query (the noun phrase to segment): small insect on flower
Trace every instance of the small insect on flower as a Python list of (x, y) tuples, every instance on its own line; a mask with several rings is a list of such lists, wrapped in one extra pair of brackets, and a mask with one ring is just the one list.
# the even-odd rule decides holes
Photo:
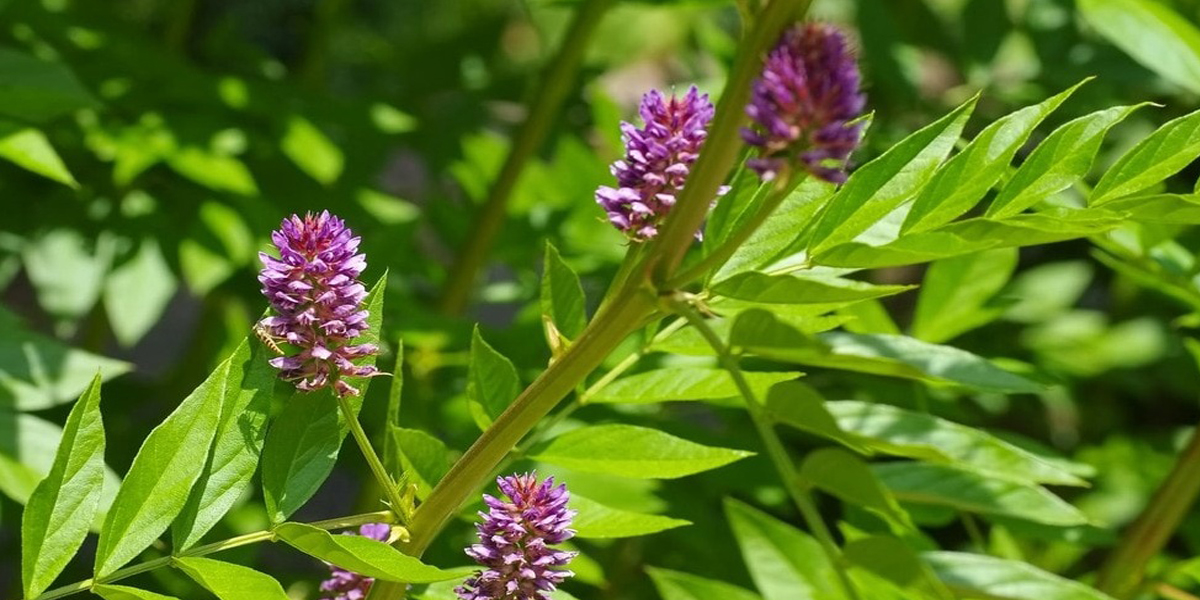
[[(330, 578), (322, 582), (319, 589), (323, 592), (322, 600), (363, 600), (369, 591), (374, 579), (329, 564), (331, 571)], [(388, 540), (391, 530), (389, 525), (382, 523), (375, 523), (362, 525), (356, 534), (383, 542)]]
[(746, 163), (765, 180), (772, 180), (781, 172), (798, 166), (818, 178), (835, 183), (844, 183), (847, 158), (860, 142), (862, 125), (849, 123), (859, 117), (865, 105), (865, 98), (860, 92), (860, 75), (856, 60), (843, 33), (833, 25), (809, 23), (796, 25), (786, 30), (767, 58), (760, 78), (754, 82), (751, 101), (745, 110), (756, 125), (742, 131), (747, 143), (760, 148), (759, 156)]
[[(611, 223), (635, 241), (644, 241), (656, 236), (660, 225), (675, 203), (677, 194), (683, 188), (692, 165), (697, 158), (707, 135), (706, 129), (714, 114), (714, 108), (707, 95), (701, 94), (694, 85), (684, 96), (666, 98), (658, 90), (652, 90), (643, 96), (639, 112), (645, 124), (640, 129), (627, 122), (620, 123), (626, 149), (626, 157), (613, 163), (610, 170), (617, 178), (618, 187), (600, 186), (595, 193), (596, 200), (605, 210)], [(727, 189), (723, 188), (717, 195), (724, 194)]]
[[(372, 366), (354, 364), (354, 359), (375, 354), (379, 351), (373, 344), (353, 344), (352, 340), (367, 329), (368, 311), (360, 307), (367, 291), (358, 278), (366, 266), (365, 255), (357, 252), (360, 241), (340, 219), (326, 211), (318, 215), (309, 213), (302, 219), (296, 215), (286, 218), (271, 236), (280, 256), (276, 258), (265, 253), (259, 255), (264, 266), (257, 279), (276, 314), (262, 319), (256, 327), (256, 334), (268, 347), (282, 355), (271, 360), (284, 380), (292, 381), (300, 391), (312, 391), (331, 386), (339, 396), (356, 395), (360, 392), (345, 380), (346, 376), (367, 377), (383, 374)], [(286, 356), (276, 341), (283, 341), (300, 349), (296, 355)]]
[(455, 590), (461, 600), (549, 600), (549, 593), (574, 573), (563, 568), (578, 553), (553, 549), (552, 545), (561, 543), (574, 536), (575, 532), (569, 527), (576, 512), (568, 508), (569, 494), (564, 484), (555, 488), (552, 476), (539, 484), (535, 472), (498, 478), (497, 483), (506, 500), (484, 495), (489, 512), (479, 514), (484, 520), (476, 526), (480, 542), (466, 549), (467, 554), (486, 569), (477, 572)]

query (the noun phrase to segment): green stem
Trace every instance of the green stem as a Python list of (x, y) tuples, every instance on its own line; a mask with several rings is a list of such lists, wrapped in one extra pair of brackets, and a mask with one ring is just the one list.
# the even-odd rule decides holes
[[(173, 556), (165, 556), (117, 570), (110, 574), (97, 580), (88, 579), (50, 590), (36, 597), (35, 600), (52, 600), (87, 591), (97, 584), (115, 582), (142, 573), (170, 565), (172, 558), (181, 557), (199, 557), (242, 546), (274, 540), (274, 533), (270, 530), (262, 530), (185, 550)], [(392, 511), (375, 512), (309, 523), (311, 526), (327, 530), (341, 529), (382, 522), (390, 523), (394, 520)]]
[(351, 433), (358, 445), (376, 480), (383, 490), (390, 504), (390, 509), (398, 515), (405, 515), (405, 506), (403, 498), (399, 490), (387, 471), (358, 420), (346, 397), (338, 395), (338, 402)]
[(1192, 432), (1190, 440), (1177, 460), (1172, 470), (1156, 491), (1149, 503), (1134, 522), (1124, 533), (1100, 570), (1097, 588), (1117, 598), (1131, 598), (1143, 578), (1146, 565), (1159, 553), (1176, 530), (1200, 494), (1200, 426)]
[(615, 0), (586, 0), (575, 12), (573, 21), (564, 35), (562, 46), (543, 74), (538, 94), (529, 105), (526, 119), (514, 138), (512, 146), (465, 241), (465, 247), (459, 252), (449, 273), (438, 307), (446, 314), (460, 314), (465, 309), (477, 277), (503, 224), (509, 199), (527, 163), (544, 141), (565, 100), (573, 85), (589, 41), (601, 19)]
[(672, 297), (667, 301), (670, 308), (683, 317), (701, 334), (717, 354), (722, 365), (728, 372), (744, 398), (749, 413), (780, 478), (806, 523), (821, 546), (837, 573), (845, 595), (852, 600), (858, 600), (859, 595), (847, 572), (841, 552), (817, 508), (810, 492), (801, 482), (796, 466), (774, 430), (760, 403), (741, 370), (736, 358), (721, 338), (692, 306), (682, 299)]
[(778, 38), (780, 33), (792, 20), (805, 13), (812, 0), (773, 0), (759, 13), (752, 29), (742, 42), (735, 63), (721, 95), (712, 124), (700, 155), (695, 163), (659, 236), (651, 243), (652, 247), (647, 253), (656, 260), (652, 268), (655, 283), (671, 280), (691, 245), (694, 235), (698, 231), (707, 215), (710, 205), (742, 150), (739, 128), (746, 118), (744, 109), (750, 97), (752, 81), (760, 75), (763, 57)]

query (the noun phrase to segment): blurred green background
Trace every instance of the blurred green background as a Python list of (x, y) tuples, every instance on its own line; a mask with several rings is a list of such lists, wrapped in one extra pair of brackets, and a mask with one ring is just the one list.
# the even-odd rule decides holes
[[(69, 405), (98, 366), (113, 380), (103, 388), (110, 466), (124, 473), (144, 436), (233, 348), (265, 306), (254, 276), (269, 233), (289, 213), (329, 208), (363, 237), (370, 281), (389, 270), (385, 341), (406, 341), (404, 425), (426, 429), (460, 452), (478, 435), (463, 398), (466, 353), (474, 320), (529, 381), (548, 360), (536, 304), (543, 240), (551, 240), (579, 273), (594, 305), (626, 247), (591, 199), (621, 151), (618, 126), (649, 88), (719, 90), (739, 33), (738, 7), (728, 1), (622, 2), (604, 15), (552, 132), (521, 178), (467, 318), (438, 315), (432, 302), (539, 83), (539, 71), (560, 44), (575, 3), (566, 1), (192, 0), (0, 0), (0, 493), (0, 557), (18, 557), (20, 505), (49, 465)], [(1090, 515), (1118, 526), (1133, 517), (1166, 469), (1186, 424), (1197, 422), (1197, 366), (1185, 346), (1200, 324), (1195, 231), (1141, 225), (1121, 233), (1119, 251), (1102, 254), (1085, 241), (1029, 249), (995, 303), (997, 320), (952, 341), (981, 355), (1009, 357), (1058, 385), (1039, 397), (983, 397), (945, 408), (960, 422), (1015, 432), (1095, 467), (1096, 485), (1071, 497)], [(1155, 126), (1197, 108), (1200, 43), (1194, 61), (1155, 61), (1110, 41), (1155, 51), (1159, 33), (1116, 37), (1069, 0), (817, 0), (812, 13), (855, 31), (874, 119), (859, 163), (983, 89), (983, 97), (968, 130), (1097, 75), (1039, 131), (1105, 106), (1153, 101), (1163, 106), (1140, 111), (1113, 131), (1098, 161), (1098, 171)], [(581, 598), (653, 598), (642, 571), (646, 563), (748, 582), (719, 514), (719, 495), (729, 491), (772, 507), (784, 504), (765, 461), (675, 485), (579, 480), (580, 492), (625, 509), (661, 510), (698, 524), (649, 538), (585, 544), (572, 592)], [(679, 406), (650, 409), (592, 408), (596, 420), (610, 412), (725, 446), (755, 448), (752, 430), (739, 412)], [(1089, 548), (1107, 541), (1103, 531), (1019, 531), (1035, 541), (994, 548), (1056, 571), (1095, 566)], [(359, 456), (347, 451), (333, 477), (297, 518), (316, 519), (374, 509)], [(311, 592), (326, 569), (309, 558), (275, 547), (252, 547), (226, 555), (253, 562), (301, 595)], [(830, 397), (903, 398), (927, 393), (912, 383), (816, 371), (809, 379)], [(209, 536), (214, 539), (263, 527), (266, 518), (249, 498)], [(430, 553), (434, 564), (461, 564), (468, 527), (454, 528)], [(1200, 0), (1147, 1), (1192, 28), (1200, 19)], [(17, 560), (0, 560), (0, 596), (19, 597)], [(1175, 552), (1188, 557), (1200, 550), (1200, 517), (1193, 515)], [(944, 548), (967, 543), (960, 523), (931, 527)], [(198, 597), (177, 575), (162, 569), (155, 584), (182, 597)], [(902, 326), (911, 320), (912, 297), (900, 296), (886, 306)], [(876, 272), (878, 281), (917, 282), (920, 268)], [(382, 413), (385, 385), (375, 385), (366, 404), (368, 415)], [(61, 581), (86, 578), (89, 549)], [(1173, 181), (1196, 181), (1194, 166)]]

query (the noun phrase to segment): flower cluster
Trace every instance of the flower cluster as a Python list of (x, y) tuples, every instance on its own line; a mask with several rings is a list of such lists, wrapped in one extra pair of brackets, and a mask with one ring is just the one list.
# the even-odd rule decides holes
[(743, 138), (750, 144), (761, 148), (759, 157), (746, 163), (768, 181), (797, 162), (814, 176), (837, 184), (846, 181), (846, 161), (859, 142), (862, 134), (862, 125), (848, 123), (860, 115), (866, 100), (860, 92), (860, 74), (853, 54), (843, 33), (832, 25), (809, 23), (788, 28), (768, 56), (761, 76), (754, 84), (751, 101), (745, 111), (755, 122), (755, 128), (743, 129)]
[[(331, 565), (331, 577), (320, 584), (320, 589), (323, 593), (323, 600), (363, 600), (370, 589), (374, 579)], [(362, 525), (358, 531), (358, 535), (386, 543), (389, 537), (391, 529), (389, 525), (381, 523)]]
[(549, 600), (548, 594), (573, 573), (562, 568), (575, 556), (575, 552), (555, 550), (552, 546), (570, 538), (576, 533), (569, 528), (576, 511), (567, 508), (569, 495), (564, 484), (555, 488), (552, 476), (539, 484), (535, 473), (497, 478), (498, 487), (508, 501), (485, 495), (484, 500), (490, 511), (480, 514), (484, 521), (476, 526), (480, 542), (467, 549), (466, 553), (485, 568), (469, 578), (455, 590), (461, 600)]
[(618, 187), (600, 186), (595, 194), (597, 202), (605, 209), (612, 224), (636, 241), (645, 241), (657, 235), (659, 226), (674, 204), (707, 135), (706, 129), (714, 114), (714, 108), (707, 95), (702, 95), (693, 85), (683, 97), (672, 96), (667, 100), (658, 90), (652, 90), (643, 96), (639, 112), (645, 124), (640, 130), (627, 121), (621, 124), (626, 151), (625, 158), (612, 163), (611, 172), (617, 179)]
[(300, 349), (296, 355), (275, 357), (269, 362), (281, 371), (280, 376), (303, 391), (312, 391), (332, 385), (338, 395), (358, 395), (358, 390), (345, 381), (344, 376), (372, 376), (380, 374), (373, 366), (356, 366), (352, 360), (377, 353), (377, 348), (370, 344), (352, 345), (351, 340), (365, 331), (368, 312), (360, 306), (366, 295), (365, 286), (357, 279), (366, 266), (365, 255), (357, 253), (360, 241), (341, 220), (325, 211), (318, 215), (308, 214), (302, 219), (295, 215), (283, 221), (279, 230), (272, 232), (272, 240), (280, 255), (279, 259), (260, 252), (260, 258), (264, 266), (258, 278), (265, 294), (276, 314), (260, 320), (259, 327), (271, 338), (284, 341)]

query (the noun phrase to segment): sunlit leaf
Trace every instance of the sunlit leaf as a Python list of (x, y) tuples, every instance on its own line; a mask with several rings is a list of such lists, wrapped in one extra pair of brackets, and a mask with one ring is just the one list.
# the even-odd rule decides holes
[(604, 473), (634, 478), (677, 478), (723, 466), (754, 454), (746, 451), (700, 445), (657, 430), (637, 426), (613, 424), (588, 426), (566, 432), (533, 452), (532, 457), (537, 460), (585, 472)]

